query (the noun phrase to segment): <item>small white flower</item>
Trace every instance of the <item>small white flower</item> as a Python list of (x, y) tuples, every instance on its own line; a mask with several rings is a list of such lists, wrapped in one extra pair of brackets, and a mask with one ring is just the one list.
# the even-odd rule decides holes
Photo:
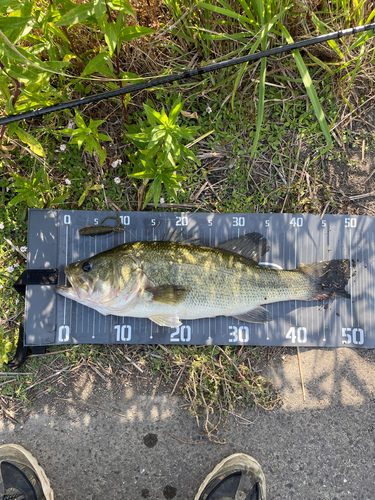
[(161, 197), (160, 200), (160, 204), (164, 204), (165, 202), (164, 198)]
[(209, 115), (212, 111), (212, 110), (209, 105), (207, 105), (206, 111)]
[(73, 120), (69, 120), (67, 127), (68, 129), (72, 129), (75, 128), (75, 124)]
[(19, 263), (17, 262), (12, 266), (15, 268), (17, 268), (19, 265)]
[(3, 289), (5, 287), (2, 285), (0, 285), (0, 289)]
[(117, 166), (122, 164), (122, 160), (120, 159), (116, 159), (118, 160), (113, 161), (111, 165), (113, 167), (111, 168), (116, 168)]
[(0, 229), (4, 229), (4, 225), (1, 221), (0, 224)]
[(60, 150), (63, 152), (67, 151), (66, 150), (66, 145), (65, 144), (61, 144), (60, 146)]
[(121, 183), (121, 179), (119, 177), (115, 177), (114, 180), (115, 183), (117, 184)]
[(104, 184), (101, 184), (101, 188), (104, 189)]
[(19, 301), (18, 297), (15, 302), (16, 305), (18, 305)]
[(7, 269), (8, 274), (9, 273), (12, 273), (14, 271), (14, 267), (13, 266), (9, 266)]
[(67, 178), (66, 177), (65, 182), (67, 185), (71, 185), (71, 181)]
[(27, 246), (21, 246), (20, 249), (20, 251), (24, 253), (27, 252)]

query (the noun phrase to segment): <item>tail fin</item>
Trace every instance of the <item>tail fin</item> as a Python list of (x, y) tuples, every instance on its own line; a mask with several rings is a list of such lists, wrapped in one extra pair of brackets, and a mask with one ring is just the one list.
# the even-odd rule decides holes
[(345, 286), (347, 285), (350, 278), (350, 263), (348, 259), (339, 259), (335, 260), (319, 262), (307, 265), (301, 265), (301, 271), (310, 276), (314, 282), (315, 290), (312, 297), (308, 300), (322, 300), (330, 298), (351, 298), (350, 294), (345, 290)]

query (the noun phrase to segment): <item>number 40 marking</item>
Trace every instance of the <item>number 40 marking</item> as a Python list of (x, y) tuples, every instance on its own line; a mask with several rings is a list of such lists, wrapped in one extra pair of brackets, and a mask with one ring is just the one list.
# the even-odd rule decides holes
[(301, 327), (295, 328), (297, 327), (291, 327), (287, 333), (286, 336), (287, 339), (291, 339), (292, 343), (302, 343), (306, 343), (307, 341), (307, 331), (306, 327)]

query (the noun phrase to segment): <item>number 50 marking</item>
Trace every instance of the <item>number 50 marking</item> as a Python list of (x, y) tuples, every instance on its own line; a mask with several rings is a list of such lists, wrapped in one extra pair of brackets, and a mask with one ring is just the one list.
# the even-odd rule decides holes
[(356, 345), (362, 345), (364, 342), (364, 333), (363, 329), (359, 328), (347, 328), (343, 327), (342, 330), (342, 337), (346, 339), (347, 340), (342, 340), (343, 345), (344, 344), (348, 344), (352, 343)]

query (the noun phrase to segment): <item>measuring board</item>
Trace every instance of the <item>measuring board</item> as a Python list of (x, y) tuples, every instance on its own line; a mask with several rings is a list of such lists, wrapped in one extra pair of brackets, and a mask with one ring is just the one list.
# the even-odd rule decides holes
[[(48, 210), (29, 210), (28, 269), (59, 269), (59, 284), (67, 284), (63, 269), (67, 264), (86, 258), (124, 243), (161, 240), (173, 229), (182, 230), (182, 238), (198, 237), (202, 245), (213, 246), (250, 232), (259, 232), (269, 240), (270, 250), (263, 258), (262, 265), (282, 269), (291, 269), (317, 261), (347, 258), (351, 261), (351, 277), (347, 288), (352, 298), (310, 302), (294, 301), (276, 303), (264, 306), (272, 312), (273, 320), (265, 324), (253, 324), (222, 316), (204, 319), (183, 321), (183, 325), (177, 328), (161, 327), (147, 319), (105, 316), (92, 309), (56, 294), (54, 285), (27, 285), (25, 299), (25, 346), (36, 346), (79, 343), (180, 344), (211, 345), (277, 345), (375, 347), (375, 263), (375, 217), (327, 215), (321, 220), (318, 215), (290, 214), (236, 214), (141, 212), (121, 212), (121, 218), (126, 232), (94, 236), (79, 236), (79, 228), (100, 224), (106, 216), (116, 216), (115, 212)], [(116, 225), (114, 220), (105, 223)]]

